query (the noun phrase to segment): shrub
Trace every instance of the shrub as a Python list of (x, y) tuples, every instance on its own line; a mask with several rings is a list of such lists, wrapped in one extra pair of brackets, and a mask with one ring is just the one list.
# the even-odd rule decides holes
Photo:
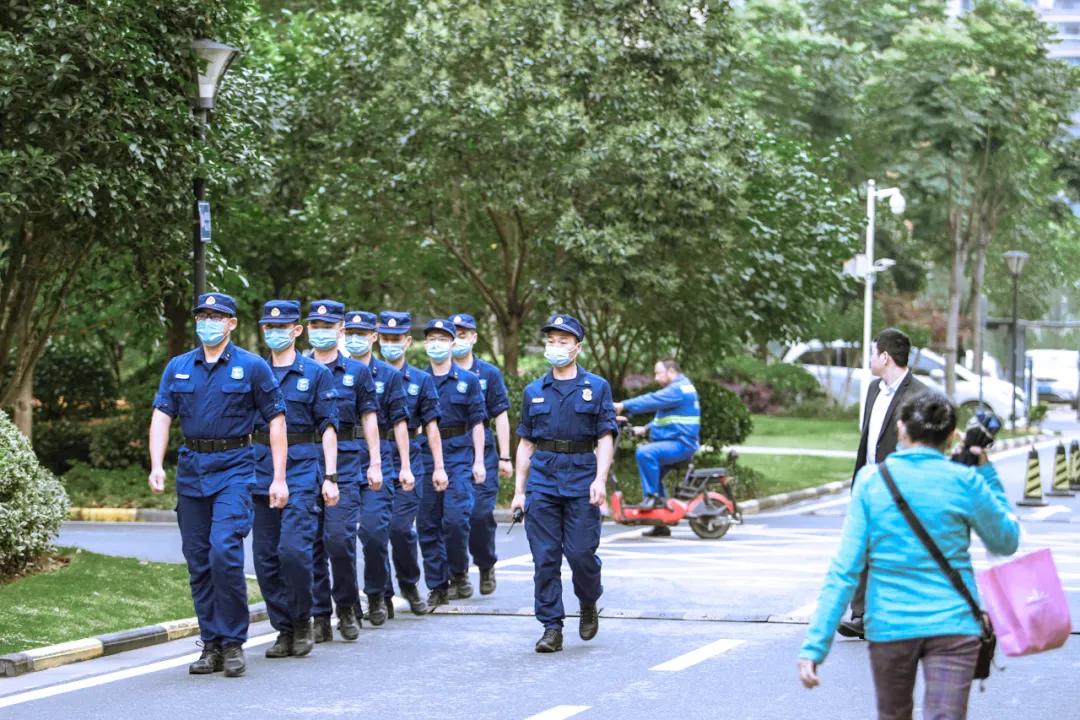
[(55, 476), (39, 463), (28, 441), (4, 413), (0, 411), (0, 576), (7, 576), (18, 572), (46, 551), (66, 516), (69, 502), (62, 486)]
[(720, 359), (717, 365), (716, 372), (717, 379), (727, 383), (748, 384), (765, 378), (767, 366), (764, 362), (753, 357), (747, 356), (736, 356)]
[(90, 446), (91, 434), (89, 425), (84, 422), (64, 418), (34, 422), (33, 449), (41, 463), (54, 473), (60, 475), (67, 471), (75, 462), (87, 462), (90, 457)]
[[(134, 466), (143, 467), (148, 461), (147, 441), (149, 422), (149, 416), (142, 412), (133, 412), (113, 418), (101, 419), (90, 423), (89, 461), (94, 467), (107, 469)], [(179, 425), (178, 420), (172, 424)]]
[(718, 383), (706, 380), (695, 383), (701, 406), (701, 442), (715, 448), (742, 443), (752, 430), (752, 420), (750, 412), (737, 395)]
[(35, 370), (34, 381), (34, 396), (40, 403), (40, 416), (44, 419), (92, 417), (106, 413), (114, 407), (117, 397), (117, 388), (107, 360), (100, 351), (92, 346), (66, 341), (55, 341), (50, 344)]
[(147, 471), (141, 466), (113, 469), (94, 468), (84, 463), (77, 463), (60, 479), (74, 506), (81, 507), (124, 507), (173, 509), (176, 504), (174, 473), (170, 468), (166, 484), (167, 491), (159, 495), (151, 494), (147, 484)]
[(818, 380), (802, 366), (786, 363), (778, 363), (765, 367), (764, 379), (773, 391), (775, 400), (779, 404), (789, 408), (814, 399), (824, 397), (824, 392)]

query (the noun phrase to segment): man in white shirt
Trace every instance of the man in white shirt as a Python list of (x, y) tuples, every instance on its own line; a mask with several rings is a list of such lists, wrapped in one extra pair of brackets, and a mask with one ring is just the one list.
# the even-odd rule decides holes
[[(852, 482), (864, 465), (880, 463), (897, 448), (897, 411), (904, 401), (925, 391), (926, 387), (912, 375), (907, 366), (912, 346), (907, 335), (894, 327), (880, 332), (871, 347), (870, 368), (873, 377), (880, 378), (869, 386), (862, 425), (862, 432)], [(863, 620), (867, 574), (864, 572), (851, 604), (851, 620), (841, 623), (839, 633), (846, 637), (863, 637)]]

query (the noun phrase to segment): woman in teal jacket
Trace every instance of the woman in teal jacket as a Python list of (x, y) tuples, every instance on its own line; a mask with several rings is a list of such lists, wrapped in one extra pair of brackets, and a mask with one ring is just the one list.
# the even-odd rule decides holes
[[(838, 551), (833, 560), (799, 656), (801, 682), (810, 689), (818, 684), (817, 666), (825, 660), (844, 611), (850, 601), (865, 565), (869, 564), (866, 628), (880, 720), (911, 719), (917, 665), (922, 661), (926, 687), (923, 711), (925, 718), (964, 718), (978, 651), (981, 630), (964, 598), (957, 592), (909, 526), (892, 497), (876, 465), (859, 471)], [(1019, 523), (1011, 510), (998, 475), (983, 453), (977, 469), (950, 461), (943, 452), (956, 427), (956, 408), (941, 394), (928, 391), (908, 401), (901, 409), (898, 424), (899, 450), (886, 460), (897, 487), (952, 566), (959, 571), (972, 595), (978, 598), (969, 551), (971, 529), (977, 533), (991, 553), (1008, 556), (1016, 551), (1020, 534)]]

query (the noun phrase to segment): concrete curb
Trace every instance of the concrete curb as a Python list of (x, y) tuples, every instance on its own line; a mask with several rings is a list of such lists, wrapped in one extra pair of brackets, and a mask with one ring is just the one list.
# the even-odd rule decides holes
[(1034, 444), (1052, 440), (1061, 439), (1060, 435), (1047, 433), (1040, 433), (1040, 434), (1023, 437), (1010, 438), (995, 443), (991, 452), (1001, 452), (1011, 450), (1020, 447), (1025, 447)]
[[(0, 676), (13, 677), (32, 672), (80, 661), (87, 660), (193, 636), (199, 633), (197, 618), (188, 618), (143, 627), (0, 656)], [(251, 624), (268, 619), (264, 602), (249, 606)]]
[(769, 509), (774, 509), (786, 505), (843, 491), (850, 488), (850, 481), (834, 481), (823, 485), (744, 501), (739, 503), (739, 510), (745, 515), (753, 515)]
[(174, 510), (122, 508), (91, 508), (73, 507), (68, 510), (68, 520), (104, 522), (176, 522), (176, 514)]

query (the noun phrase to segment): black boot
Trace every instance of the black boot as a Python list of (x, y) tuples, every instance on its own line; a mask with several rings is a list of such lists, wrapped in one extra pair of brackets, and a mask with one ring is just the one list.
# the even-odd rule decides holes
[(246, 670), (246, 661), (243, 649), (240, 644), (231, 644), (224, 647), (223, 653), (224, 659), (224, 673), (225, 677), (238, 677), (243, 675)]
[(670, 537), (672, 533), (669, 527), (665, 525), (657, 525), (652, 527), (649, 531), (643, 533), (643, 537)]
[(863, 618), (860, 616), (854, 616), (849, 620), (841, 622), (838, 629), (838, 633), (842, 636), (848, 638), (852, 638), (865, 639), (865, 630)]
[(447, 589), (437, 588), (430, 591), (426, 601), (427, 611), (429, 614), (434, 612), (437, 607), (441, 605), (447, 605), (449, 601)]
[(450, 580), (449, 599), (456, 600), (472, 598), (473, 590), (467, 571), (463, 573), (453, 573)]
[(333, 640), (333, 635), (329, 616), (318, 616), (314, 618), (314, 630), (313, 628), (314, 641), (316, 644)]
[(395, 615), (395, 610), (393, 602), (393, 595), (384, 597), (387, 616), (388, 619), (394, 619)]
[(409, 603), (411, 612), (415, 615), (423, 615), (428, 613), (428, 606), (421, 597), (417, 588), (415, 585), (403, 585), (401, 588), (402, 595)]
[(588, 641), (594, 638), (598, 631), (599, 619), (598, 610), (595, 604), (587, 605), (583, 603), (580, 609), (579, 634), (582, 640)]
[(383, 625), (386, 621), (388, 615), (384, 598), (381, 594), (377, 594), (368, 595), (369, 602), (368, 607), (368, 617), (372, 625), (377, 627)]
[(539, 653), (553, 653), (563, 650), (563, 639), (562, 630), (555, 628), (550, 628), (545, 630), (540, 640), (536, 643), (535, 650)]
[(311, 622), (309, 618), (305, 618), (294, 621), (294, 632), (291, 653), (292, 657), (303, 657), (311, 653), (314, 646), (314, 633)]
[(357, 614), (356, 608), (338, 608), (338, 629), (344, 639), (348, 641), (354, 641), (358, 639), (361, 627), (361, 622)]
[(202, 652), (199, 659), (189, 665), (189, 673), (197, 675), (208, 674), (224, 670), (224, 660), (220, 646), (216, 643), (206, 643), (203, 647)]
[(293, 637), (291, 633), (283, 632), (279, 632), (278, 636), (274, 644), (266, 650), (265, 657), (271, 659), (275, 659), (288, 657), (292, 651), (292, 647)]
[(634, 507), (645, 510), (651, 510), (663, 507), (663, 503), (661, 499), (658, 495), (650, 494), (644, 496), (641, 502)]
[(495, 567), (480, 570), (480, 581), (479, 585), (481, 595), (490, 595), (496, 590)]

